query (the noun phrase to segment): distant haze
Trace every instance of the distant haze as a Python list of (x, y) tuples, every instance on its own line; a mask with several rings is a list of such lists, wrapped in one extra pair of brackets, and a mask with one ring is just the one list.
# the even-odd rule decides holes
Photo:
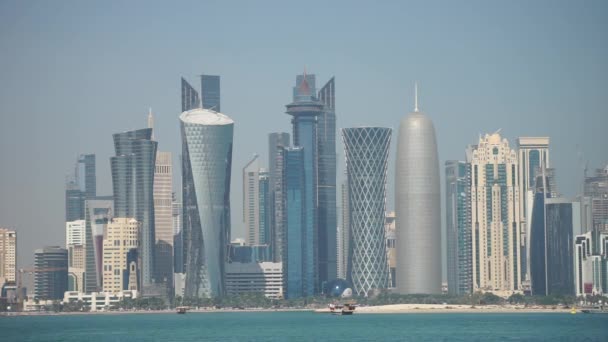
[[(477, 142), (479, 135), (500, 129), (514, 149), (516, 136), (549, 136), (551, 140), (551, 165), (556, 168), (559, 191), (571, 197), (578, 192), (584, 159), (592, 170), (608, 161), (608, 95), (608, 1), (415, 2), (387, 1), (354, 4), (350, 1), (317, 1), (295, 2), (273, 1), (186, 1), (153, 3), (146, 1), (1, 1), (0, 12), (0, 226), (17, 229), (19, 267), (32, 263), (35, 247), (64, 244), (64, 183), (80, 152), (97, 154), (98, 195), (111, 195), (109, 159), (113, 152), (112, 133), (146, 127), (148, 106), (153, 108), (159, 150), (174, 152), (175, 192), (180, 181), (179, 153), (180, 76), (199, 88), (199, 73), (221, 75), (222, 111), (235, 120), (231, 199), (233, 238), (245, 236), (241, 215), (241, 169), (255, 152), (260, 154), (263, 166), (267, 159), (267, 133), (279, 131), (291, 132), (290, 118), (283, 111), (291, 99), (295, 76), (304, 70), (316, 74), (318, 89), (335, 74), (338, 128), (363, 125), (392, 127), (388, 208), (393, 209), (394, 151), (400, 119), (413, 109), (413, 83), (419, 81), (419, 107), (435, 122), (442, 178), (445, 159), (463, 159), (465, 146)], [(338, 131), (339, 182), (343, 176), (344, 152)]]

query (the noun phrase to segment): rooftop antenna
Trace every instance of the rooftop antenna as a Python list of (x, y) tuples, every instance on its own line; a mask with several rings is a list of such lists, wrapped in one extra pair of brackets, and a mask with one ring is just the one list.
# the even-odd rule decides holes
[(419, 112), (418, 105), (418, 97), (417, 82), (415, 82), (415, 101), (414, 112)]

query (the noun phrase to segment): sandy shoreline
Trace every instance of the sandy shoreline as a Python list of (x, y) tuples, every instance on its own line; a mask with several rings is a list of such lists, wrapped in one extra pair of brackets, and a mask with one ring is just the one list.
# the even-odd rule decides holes
[[(137, 310), (115, 311), (78, 312), (37, 312), (33, 311), (23, 312), (1, 312), (0, 317), (25, 316), (52, 316), (75, 315), (114, 315), (137, 314), (176, 314), (176, 310), (170, 309), (172, 310)], [(314, 311), (314, 309), (305, 309), (288, 308), (284, 309), (203, 309), (195, 310), (197, 309), (187, 310), (188, 314), (193, 313), (216, 313), (239, 312), (289, 312), (310, 311)]]
[[(370, 306), (361, 306), (356, 308), (355, 314), (385, 314), (408, 313), (569, 313), (570, 309), (558, 307), (554, 309), (551, 307), (528, 307), (513, 305), (497, 306), (499, 305), (486, 305), (473, 307), (470, 305), (454, 305), (432, 304), (392, 304), (394, 305)], [(314, 311), (318, 313), (329, 313), (329, 309), (325, 308)]]

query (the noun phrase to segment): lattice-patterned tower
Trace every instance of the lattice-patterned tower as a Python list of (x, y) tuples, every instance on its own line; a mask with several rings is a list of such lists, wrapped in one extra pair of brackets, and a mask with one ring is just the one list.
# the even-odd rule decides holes
[(386, 188), (388, 155), (391, 135), (391, 129), (379, 127), (360, 127), (356, 128), (346, 128), (342, 130), (347, 166), (351, 236), (349, 269), (348, 274), (357, 295), (367, 295), (371, 290), (388, 288), (389, 274), (385, 241)]

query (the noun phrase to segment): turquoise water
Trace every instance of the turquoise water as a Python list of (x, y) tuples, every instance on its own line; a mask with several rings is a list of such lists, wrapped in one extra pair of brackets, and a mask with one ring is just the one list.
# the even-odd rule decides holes
[(320, 341), (324, 340), (341, 341), (563, 341), (578, 341), (585, 342), (608, 341), (608, 315), (563, 314), (559, 313), (543, 314), (539, 313), (527, 314), (468, 314), (451, 313), (439, 314), (356, 314), (352, 316), (336, 316), (306, 312), (258, 312), (192, 313), (178, 315), (173, 313), (161, 314), (85, 315), (0, 317), (0, 341), (162, 341)]

